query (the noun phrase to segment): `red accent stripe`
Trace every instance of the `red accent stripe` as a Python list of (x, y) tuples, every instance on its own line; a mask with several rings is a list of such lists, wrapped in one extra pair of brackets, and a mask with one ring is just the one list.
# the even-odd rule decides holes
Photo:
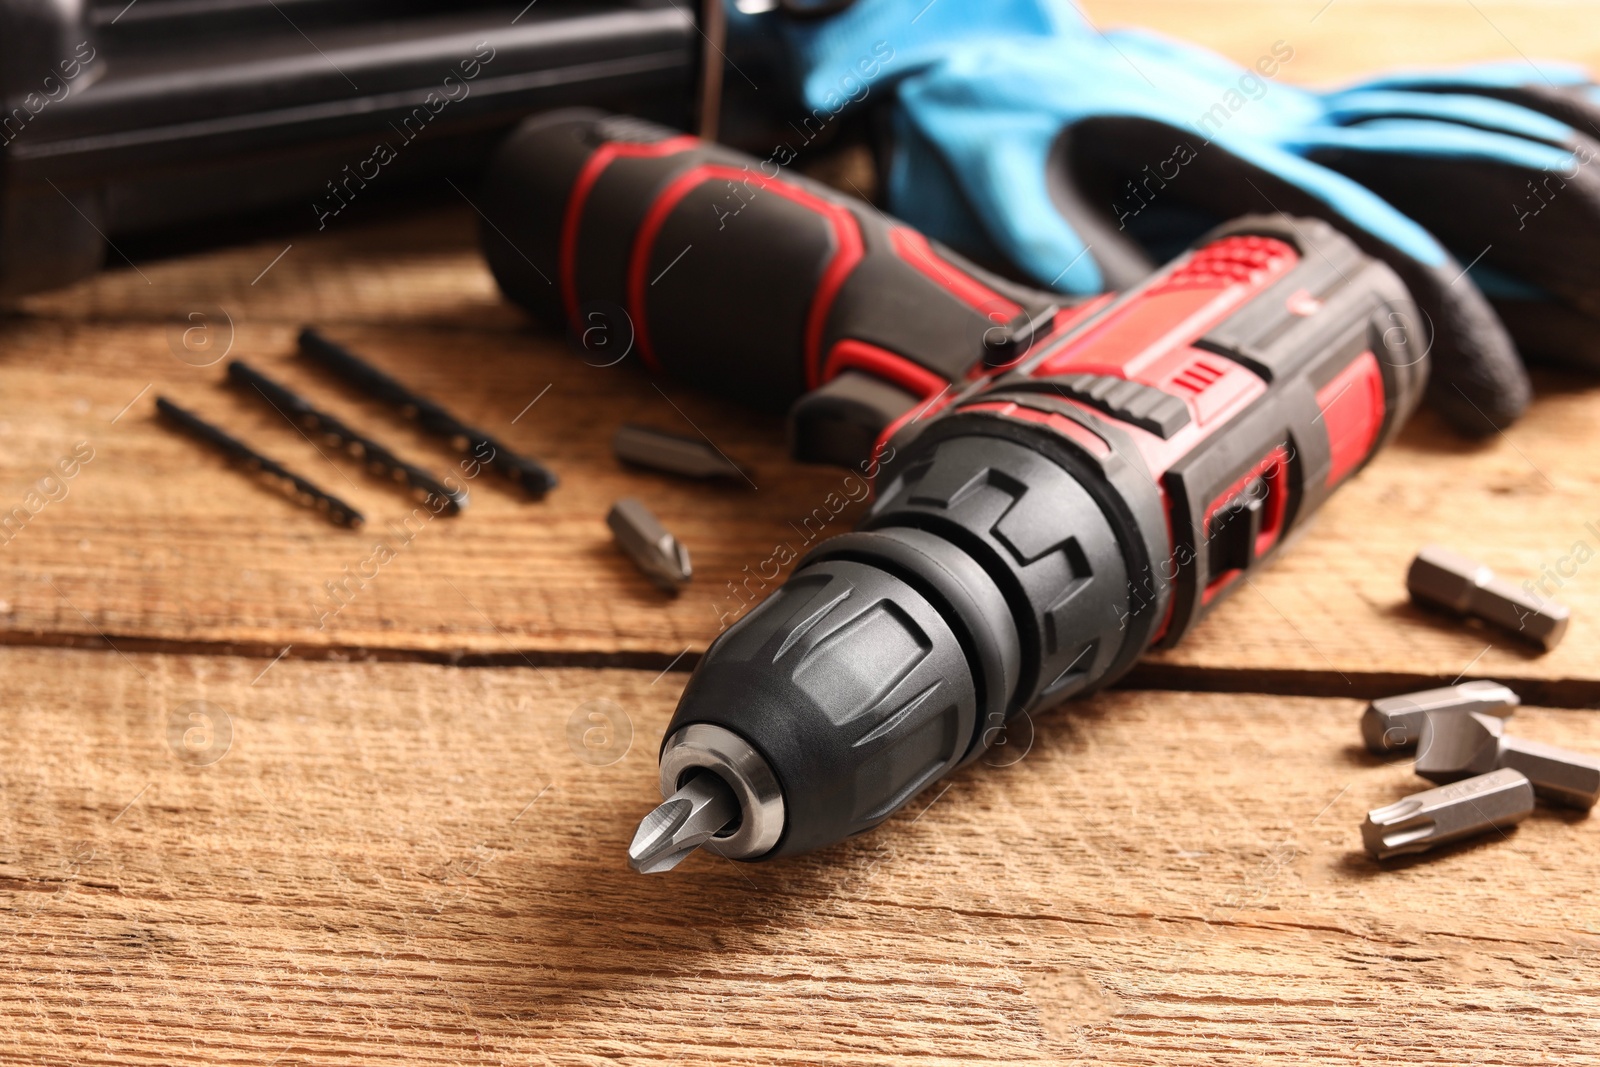
[(1363, 352), (1317, 392), (1316, 397), (1330, 444), (1331, 464), (1325, 484), (1332, 487), (1363, 462), (1372, 450), (1382, 425), (1386, 408), (1382, 373), (1374, 354), (1369, 350)]
[[(1254, 479), (1261, 478), (1266, 488), (1261, 526), (1253, 548), (1255, 558), (1260, 559), (1272, 548), (1282, 533), (1288, 499), (1288, 450), (1281, 445), (1273, 449), (1246, 473), (1216, 497), (1205, 510), (1200, 528), (1203, 536), (1209, 538), (1211, 520), (1224, 505), (1241, 494)], [(1238, 578), (1242, 571), (1234, 568), (1214, 577), (1202, 592), (1202, 604), (1209, 604), (1221, 590)]]
[(836, 248), (821, 276), (808, 312), (804, 338), (805, 369), (808, 387), (814, 388), (821, 383), (820, 343), (830, 309), (840, 287), (861, 260), (864, 250), (860, 230), (852, 213), (843, 205), (832, 203), (798, 187), (747, 170), (721, 165), (704, 164), (688, 169), (670, 182), (651, 206), (635, 238), (628, 273), (628, 311), (634, 322), (641, 360), (653, 370), (661, 369), (648, 330), (646, 310), (646, 274), (652, 249), (662, 226), (681, 200), (697, 186), (716, 179), (745, 182), (821, 215), (832, 228)]
[(869, 477), (874, 480), (874, 496), (876, 474), (893, 437), (907, 424), (933, 416), (946, 407), (954, 400), (958, 392), (946, 388), (923, 404), (908, 409), (882, 431), (875, 442), (872, 455), (872, 470)]
[(1021, 313), (1022, 307), (937, 255), (924, 235), (906, 227), (897, 226), (890, 229), (890, 243), (897, 256), (971, 308), (987, 315), (1001, 317), (996, 321), (1009, 321)]
[(593, 187), (604, 170), (617, 158), (656, 158), (674, 154), (698, 146), (699, 139), (689, 135), (682, 135), (654, 143), (608, 142), (600, 146), (585, 162), (573, 184), (564, 212), (560, 248), (559, 281), (569, 324), (578, 322), (579, 308), (575, 274), (578, 237), (583, 210)]
[(1057, 312), (1052, 322), (1050, 332), (1052, 336), (1063, 334), (1100, 311), (1114, 300), (1118, 294), (1108, 292), (1072, 307), (1064, 308)]
[(833, 229), (837, 247), (833, 258), (823, 273), (808, 316), (805, 343), (806, 372), (808, 387), (815, 388), (822, 383), (821, 346), (828, 315), (839, 290), (864, 257), (864, 245), (859, 226), (853, 214), (846, 208), (811, 196), (792, 186), (778, 186), (779, 190), (795, 202), (809, 205), (827, 217)]
[(831, 348), (822, 372), (822, 381), (830, 381), (843, 371), (849, 369), (860, 370), (905, 389), (924, 400), (947, 388), (950, 383), (944, 378), (904, 357), (881, 347), (856, 340), (846, 339), (838, 342)]
[(1069, 344), (1034, 370), (1035, 377), (1076, 372), (1110, 374), (1144, 382), (1170, 392), (1160, 375), (1166, 357), (1192, 345), (1204, 334), (1297, 265), (1299, 257), (1290, 246), (1273, 238), (1232, 236), (1196, 250), (1135, 292), (1136, 296), (1100, 316)]
[(1258, 235), (1237, 235), (1219, 239), (1197, 250), (1148, 292), (1155, 294), (1186, 288), (1217, 289), (1237, 283), (1260, 289), (1263, 280), (1274, 277), (1298, 261), (1299, 255), (1291, 245), (1275, 238)]

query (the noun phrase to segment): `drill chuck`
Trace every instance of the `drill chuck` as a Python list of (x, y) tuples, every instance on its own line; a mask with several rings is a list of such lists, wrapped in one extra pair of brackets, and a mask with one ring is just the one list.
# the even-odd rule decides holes
[(770, 834), (752, 833), (751, 789), (724, 775), (741, 800), (741, 824), (711, 846), (734, 858), (755, 859), (806, 851), (874, 827), (927, 785), (986, 750), (1012, 713), (1105, 683), (1129, 637), (1127, 567), (1111, 521), (1068, 471), (1021, 443), (972, 432), (909, 448), (861, 531), (826, 540), (800, 562), (790, 580), (714, 642), (686, 688), (662, 751), (662, 791), (667, 797), (696, 769), (723, 775), (730, 751), (761, 752), (782, 800), (754, 813)]

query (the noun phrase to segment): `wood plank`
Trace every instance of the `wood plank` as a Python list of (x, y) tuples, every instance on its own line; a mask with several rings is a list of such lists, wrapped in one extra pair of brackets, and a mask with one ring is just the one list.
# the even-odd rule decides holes
[[(504, 670), (4, 648), (0, 660), (18, 728), (0, 734), (0, 905), (5, 912), (0, 1031), (7, 1062), (152, 1063), (594, 1063), (1019, 1062), (1208, 1063), (1588, 1061), (1600, 999), (1591, 975), (1599, 928), (1595, 821), (1542, 810), (1513, 834), (1382, 870), (1357, 850), (1361, 813), (1419, 787), (1405, 763), (1374, 760), (1357, 746), (1356, 701), (1120, 692), (1039, 721), (1026, 756), (1006, 767), (972, 767), (876, 831), (810, 857), (758, 866), (698, 855), (672, 874), (645, 879), (626, 871), (621, 850), (651, 797), (655, 747), (683, 679), (630, 670)], [(633, 728), (632, 747), (608, 766), (579, 760), (567, 737), (573, 712), (595, 699), (614, 700)], [(224, 708), (232, 740), (222, 758), (203, 766), (182, 762), (169, 737), (169, 718), (194, 699)], [(1526, 737), (1600, 748), (1600, 717), (1528, 708), (1513, 723)]]
[(1569, 60), (1600, 71), (1600, 23), (1589, 0), (1475, 0), (1469, 5), (1450, 0), (1212, 0), (1082, 0), (1081, 9), (1100, 27), (1143, 26), (1201, 44), (1249, 66), (1278, 39), (1294, 47), (1296, 56), (1283, 67), (1282, 79), (1301, 84), (1326, 84), (1387, 70), (1503, 60), (1520, 56), (1534, 61)]
[[(130, 271), (109, 273), (63, 293), (30, 299), (26, 314), (0, 323), (0, 511), (24, 503), (30, 487), (82, 439), (96, 457), (1, 549), (0, 627), (10, 642), (116, 641), (120, 647), (178, 648), (230, 644), (254, 651), (488, 658), (506, 663), (592, 657), (659, 667), (686, 649), (699, 650), (748, 602), (742, 584), (783, 546), (803, 551), (809, 537), (845, 529), (861, 506), (829, 511), (857, 488), (842, 471), (796, 466), (785, 459), (781, 420), (648, 380), (627, 366), (592, 368), (501, 304), (472, 246), (472, 218), (466, 210), (304, 241), (255, 287), (249, 283), (275, 252), (264, 245), (141, 267), (151, 286)], [(1600, 677), (1600, 565), (1576, 562), (1600, 551), (1599, 392), (1591, 379), (1542, 375), (1538, 402), (1522, 423), (1481, 443), (1458, 440), (1427, 412), (1326, 510), (1308, 534), (1174, 650), (1152, 658), (1143, 684), (1315, 690), (1363, 695), (1463, 673), (1523, 680), (1540, 699), (1564, 705), (1596, 702)], [(342, 459), (329, 460), (267, 407), (217, 388), (221, 366), (195, 368), (172, 356), (165, 312), (189, 293), (230, 310), (237, 325), (233, 350), (440, 471), (457, 462), (450, 452), (300, 363), (293, 353), (297, 324), (312, 318), (431, 395), (552, 464), (565, 482), (545, 503), (524, 503), (487, 476), (476, 480), (469, 514), (419, 523), (410, 542), (393, 532), (413, 505)], [(1478, 556), (1515, 581), (1538, 580), (1575, 610), (1570, 636), (1555, 653), (1538, 657), (1512, 641), (1410, 608), (1402, 580), (1411, 553), (1431, 540)], [(373, 519), (364, 533), (342, 532), (253, 485), (152, 420), (152, 396), (161, 391), (216, 417), (363, 509)], [(620, 468), (608, 452), (611, 430), (624, 420), (707, 434), (720, 448), (753, 466), (757, 487), (707, 487)], [(675, 602), (651, 588), (612, 547), (602, 517), (612, 501), (630, 493), (646, 500), (692, 549), (698, 578)], [(337, 603), (325, 588), (366, 565), (375, 576)], [(367, 565), (379, 540), (395, 548), (391, 563)]]

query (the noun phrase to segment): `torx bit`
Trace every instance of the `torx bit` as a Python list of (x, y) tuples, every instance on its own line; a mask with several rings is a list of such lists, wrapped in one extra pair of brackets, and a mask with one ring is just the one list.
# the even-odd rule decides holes
[(1534, 643), (1548, 652), (1563, 639), (1569, 620), (1569, 608), (1554, 601), (1531, 594), (1496, 576), (1490, 568), (1468, 557), (1436, 545), (1423, 547), (1412, 563), (1407, 576), (1407, 587), (1414, 600), (1459, 614), (1477, 617)]
[(1428, 713), (1422, 729), (1415, 772), (1435, 782), (1448, 782), (1500, 768), (1516, 769), (1530, 779), (1536, 792), (1546, 800), (1587, 810), (1600, 800), (1600, 760), (1590, 755), (1504, 734), (1503, 720), (1486, 714)]
[(715, 773), (703, 770), (694, 775), (671, 796), (650, 812), (640, 824), (629, 848), (629, 865), (635, 872), (649, 874), (670, 870), (738, 817), (740, 809), (734, 793)]
[(348, 504), (223, 431), (162, 396), (158, 396), (155, 401), (158, 412), (172, 425), (213, 447), (251, 472), (265, 475), (263, 479), (297, 502), (323, 512), (333, 524), (353, 529), (361, 527), (364, 517)]
[(607, 516), (607, 522), (617, 543), (647, 577), (666, 592), (676, 593), (692, 578), (692, 568), (688, 551), (658, 520), (643, 503), (633, 498), (624, 498), (613, 505)]
[(449, 441), (457, 450), (498, 471), (523, 488), (530, 497), (538, 500), (559, 483), (556, 476), (536, 460), (518, 454), (490, 435), (463, 422), (435, 402), (413, 392), (395, 379), (309, 327), (304, 327), (299, 336), (299, 345), (302, 352), (367, 394), (397, 407), (405, 416), (414, 420), (424, 429)]
[(429, 472), (401, 459), (386, 447), (350, 427), (337, 417), (316, 408), (309, 401), (242, 361), (234, 360), (229, 363), (227, 371), (230, 382), (258, 395), (287, 419), (305, 431), (319, 434), (359, 458), (370, 473), (407, 486), (425, 500), (437, 498), (443, 501), (442, 514), (458, 515), (466, 505), (469, 498), (465, 491), (451, 490)]
[(634, 424), (622, 424), (615, 432), (612, 443), (614, 453), (619, 460), (658, 471), (704, 480), (724, 479), (729, 480), (748, 479), (748, 473), (706, 441)]
[(1366, 849), (1379, 860), (1403, 854), (1422, 852), (1490, 830), (1511, 827), (1526, 818), (1534, 808), (1534, 790), (1528, 778), (1517, 770), (1501, 769), (1414, 794), (1395, 803), (1369, 812), (1361, 830)]
[(1521, 699), (1505, 685), (1484, 680), (1383, 698), (1372, 701), (1364, 712), (1361, 721), (1362, 736), (1369, 750), (1376, 754), (1386, 754), (1415, 745), (1419, 739), (1425, 715), (1430, 712), (1470, 713), (1480, 712), (1505, 718), (1511, 716)]

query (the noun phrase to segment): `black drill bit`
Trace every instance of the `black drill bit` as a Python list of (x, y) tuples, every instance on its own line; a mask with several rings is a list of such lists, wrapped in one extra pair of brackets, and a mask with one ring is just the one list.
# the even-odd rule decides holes
[(353, 529), (359, 528), (364, 522), (363, 516), (341, 500), (218, 428), (162, 396), (158, 396), (155, 401), (158, 412), (173, 426), (210, 445), (248, 471), (262, 475), (264, 480), (297, 502), (323, 512), (334, 524)]
[(533, 458), (520, 455), (486, 433), (463, 422), (435, 402), (413, 392), (401, 383), (310, 327), (304, 327), (298, 337), (302, 353), (370, 396), (395, 406), (407, 417), (415, 420), (422, 428), (447, 440), (459, 451), (468, 454), (521, 486), (531, 498), (540, 499), (558, 484), (557, 476)]
[(293, 423), (304, 430), (320, 434), (362, 460), (369, 472), (394, 482), (405, 484), (424, 500), (436, 497), (444, 501), (443, 514), (460, 514), (469, 499), (465, 491), (450, 489), (428, 471), (401, 459), (386, 447), (350, 427), (337, 417), (315, 408), (309, 401), (242, 361), (229, 362), (227, 371), (230, 382), (244, 389), (253, 391)]

